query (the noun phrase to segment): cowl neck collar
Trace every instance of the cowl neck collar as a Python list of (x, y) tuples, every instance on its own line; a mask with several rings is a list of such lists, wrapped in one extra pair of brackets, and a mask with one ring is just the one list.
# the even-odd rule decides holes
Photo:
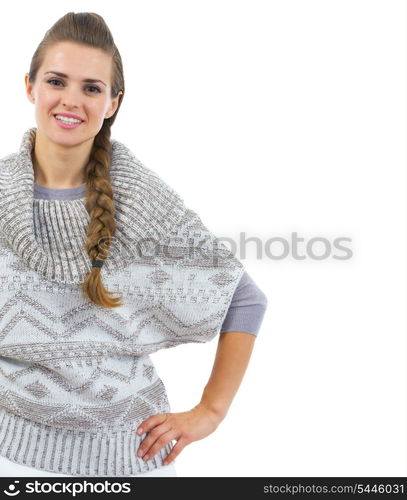
[[(157, 242), (168, 236), (176, 224), (185, 216), (186, 208), (180, 196), (153, 171), (143, 165), (126, 145), (115, 139), (111, 139), (112, 147), (111, 164), (109, 171), (116, 211), (115, 216), (116, 226), (108, 256), (101, 270), (102, 278), (126, 267), (137, 260), (143, 262), (138, 243), (145, 238)], [(35, 238), (33, 215), (34, 193), (34, 172), (31, 155), (37, 129), (33, 127), (24, 132), (19, 151), (0, 160), (0, 226), (1, 236), (6, 239), (13, 251), (21, 257), (27, 266), (49, 280), (60, 283), (79, 284), (83, 282), (87, 274), (91, 269), (91, 261), (84, 247), (84, 237), (72, 242), (71, 251), (51, 251), (49, 246), (44, 245)], [(78, 214), (86, 233), (86, 229), (89, 218), (84, 202), (80, 200), (34, 200), (38, 202), (54, 204), (56, 216), (66, 218), (66, 214)], [(152, 263), (151, 257), (145, 262)], [(65, 210), (59, 209), (63, 203)]]

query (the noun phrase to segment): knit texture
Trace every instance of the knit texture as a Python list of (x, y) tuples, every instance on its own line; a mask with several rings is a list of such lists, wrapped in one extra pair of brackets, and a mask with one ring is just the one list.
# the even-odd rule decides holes
[(125, 144), (113, 139), (110, 174), (116, 213), (116, 230), (108, 256), (100, 271), (105, 288), (123, 297), (124, 305), (111, 309), (98, 306), (84, 296), (81, 285), (92, 264), (84, 248), (89, 216), (85, 207), (85, 198), (72, 200), (33, 199), (34, 174), (31, 156), (37, 128), (30, 128), (24, 134), (19, 151), (0, 160), (0, 454), (17, 463), (56, 473), (83, 476), (130, 476), (160, 467), (173, 446), (172, 442), (146, 462), (135, 454), (146, 435), (138, 436), (135, 431), (141, 422), (153, 414), (172, 412), (164, 386), (148, 354), (185, 343), (206, 343), (218, 335), (244, 268), (240, 261), (210, 232), (196, 213), (186, 206), (182, 198), (153, 171), (141, 163)]

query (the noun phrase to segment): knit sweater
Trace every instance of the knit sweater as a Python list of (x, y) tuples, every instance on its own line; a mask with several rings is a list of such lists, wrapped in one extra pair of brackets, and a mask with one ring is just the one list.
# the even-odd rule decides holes
[(137, 425), (153, 414), (171, 412), (165, 388), (149, 356), (152, 352), (186, 343), (201, 343), (210, 341), (219, 333), (235, 291), (244, 271), (243, 265), (206, 227), (198, 215), (184, 204), (183, 199), (153, 171), (142, 164), (125, 144), (113, 139), (110, 175), (116, 212), (116, 231), (100, 275), (107, 290), (118, 293), (124, 300), (123, 306), (111, 309), (98, 306), (84, 296), (81, 286), (92, 265), (84, 246), (89, 218), (83, 199), (64, 201), (33, 199), (34, 174), (31, 156), (36, 129), (31, 127), (24, 134), (19, 151), (0, 159), (0, 455), (12, 461), (46, 471), (79, 476), (130, 476), (161, 467), (173, 444), (169, 443), (147, 462), (136, 455), (139, 444), (147, 435), (136, 435)]
[[(221, 328), (221, 332), (245, 332), (257, 336), (259, 332), (267, 306), (267, 298), (264, 293), (245, 270), (238, 284), (234, 293), (223, 324)], [(70, 200), (86, 198), (86, 183), (70, 188), (51, 188), (34, 182), (34, 199), (61, 200)]]

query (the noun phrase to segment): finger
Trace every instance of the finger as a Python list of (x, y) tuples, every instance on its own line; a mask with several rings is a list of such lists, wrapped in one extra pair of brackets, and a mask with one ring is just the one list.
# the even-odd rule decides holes
[(181, 438), (180, 438), (167, 456), (163, 462), (164, 465), (167, 465), (173, 461), (180, 453), (188, 443), (185, 439)]
[(170, 429), (170, 430), (160, 435), (160, 436), (154, 443), (148, 451), (143, 457), (143, 460), (147, 461), (154, 457), (155, 455), (171, 441), (175, 439), (176, 433), (174, 429)]
[(156, 414), (148, 418), (140, 424), (136, 431), (138, 435), (140, 435), (148, 431), (155, 426), (158, 425), (163, 422), (167, 419), (169, 415), (168, 413), (163, 413), (165, 414)]
[(151, 446), (160, 438), (160, 436), (170, 430), (171, 430), (171, 426), (169, 422), (165, 422), (153, 428), (141, 442), (139, 446), (137, 451), (137, 455), (141, 457), (150, 450)]

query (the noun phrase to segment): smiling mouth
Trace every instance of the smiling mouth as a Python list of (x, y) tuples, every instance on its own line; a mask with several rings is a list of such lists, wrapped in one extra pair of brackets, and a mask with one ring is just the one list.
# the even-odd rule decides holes
[[(58, 114), (54, 114), (53, 117), (58, 120), (57, 115), (58, 117)], [(75, 119), (76, 120), (80, 120), (80, 123), (83, 123), (84, 121), (85, 120)], [(74, 124), (78, 122), (69, 122)], [(64, 120), (59, 120), (62, 121)], [(66, 123), (68, 122), (63, 122)]]
[(70, 122), (56, 118), (55, 114), (54, 116), (53, 116), (59, 127), (65, 129), (75, 129), (77, 128), (84, 123), (84, 121)]

